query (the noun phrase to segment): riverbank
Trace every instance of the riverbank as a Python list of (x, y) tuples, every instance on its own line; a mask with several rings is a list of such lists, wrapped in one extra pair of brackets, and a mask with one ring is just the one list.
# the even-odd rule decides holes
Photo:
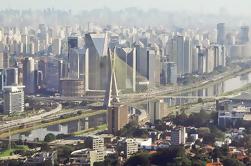
[(65, 123), (76, 120), (80, 119), (97, 115), (104, 114), (106, 113), (106, 110), (101, 110), (90, 113), (82, 114), (77, 116), (69, 117), (62, 119), (61, 118), (52, 120), (51, 121), (42, 123), (43, 122), (33, 124), (32, 126), (28, 126), (21, 128), (17, 128), (11, 129), (11, 130), (7, 132), (7, 131), (0, 134), (0, 138), (6, 138), (10, 136), (11, 135), (13, 135), (29, 131), (40, 128), (43, 128), (54, 125)]

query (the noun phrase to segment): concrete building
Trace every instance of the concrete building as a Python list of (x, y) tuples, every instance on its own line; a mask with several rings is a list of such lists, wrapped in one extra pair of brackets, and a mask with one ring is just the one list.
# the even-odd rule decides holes
[(87, 149), (83, 149), (77, 150), (72, 152), (70, 157), (69, 160), (69, 165), (74, 166), (92, 166), (95, 164), (93, 163), (97, 161), (97, 151), (95, 150), (91, 150), (93, 149), (85, 148)]
[(28, 57), (24, 59), (23, 66), (23, 83), (25, 87), (24, 92), (27, 94), (33, 94), (35, 91), (35, 83), (34, 76), (35, 66), (35, 62), (33, 58), (32, 57)]
[(23, 112), (24, 110), (24, 97), (23, 86), (5, 86), (4, 88), (4, 92), (3, 96), (4, 100), (4, 113), (7, 114), (18, 112)]
[(160, 54), (159, 56), (155, 49), (151, 49), (147, 51), (147, 78), (149, 81), (151, 87), (155, 87), (160, 85)]
[(177, 62), (176, 60), (177, 68), (177, 74), (180, 76), (184, 74), (185, 74), (184, 63), (185, 58), (184, 57), (184, 37), (182, 36), (176, 36), (177, 40), (176, 38), (177, 42)]
[(239, 43), (242, 44), (247, 44), (249, 41), (249, 26), (242, 26), (240, 27), (239, 38)]
[(55, 151), (51, 152), (40, 152), (33, 155), (26, 160), (24, 165), (34, 166), (41, 165), (51, 166), (55, 166), (57, 161), (57, 152)]
[(86, 34), (85, 37), (85, 46), (86, 50), (85, 57), (85, 79), (87, 83), (87, 89), (92, 90), (105, 90), (108, 82), (108, 66), (109, 60), (107, 54), (109, 42), (108, 34)]
[(63, 78), (64, 79), (60, 79), (60, 92), (62, 96), (80, 97), (84, 95), (85, 94), (84, 85), (84, 81), (79, 79), (75, 79)]
[(191, 39), (188, 37), (186, 37), (184, 44), (184, 73), (192, 73), (192, 60), (193, 62), (192, 57), (192, 46)]
[(217, 44), (223, 45), (225, 41), (225, 24), (223, 23), (218, 23), (217, 26)]
[(134, 48), (127, 48), (115, 47), (114, 51), (115, 57), (115, 72), (117, 77), (118, 89), (124, 90), (127, 89), (131, 90), (135, 92), (136, 90), (136, 73), (137, 75), (136, 68), (136, 49)]
[(186, 128), (184, 127), (178, 127), (174, 129), (171, 131), (171, 144), (174, 145), (182, 145), (180, 144), (184, 145), (186, 142)]
[(4, 77), (5, 75), (4, 84), (6, 86), (17, 85), (19, 84), (18, 79), (18, 68), (8, 68), (4, 70)]
[(67, 78), (68, 77), (67, 64), (64, 60), (59, 60), (58, 63), (58, 72), (59, 80), (65, 78)]
[(96, 136), (88, 136), (90, 137), (86, 137), (84, 141), (86, 146), (91, 149), (97, 151), (97, 156), (96, 160), (97, 162), (104, 161), (105, 152), (104, 147), (104, 138)]
[(128, 122), (128, 107), (124, 105), (120, 105), (118, 106), (114, 106), (109, 108), (108, 111), (107, 115), (108, 125), (108, 129), (109, 133), (115, 134), (125, 126)]
[(161, 82), (163, 85), (170, 84), (176, 84), (177, 82), (177, 68), (176, 63), (172, 62), (168, 62), (164, 61), (166, 62), (162, 62), (162, 69), (161, 78)]
[(60, 55), (61, 53), (61, 48), (62, 50), (61, 46), (62, 48), (61, 43), (61, 39), (57, 38), (53, 40), (52, 47), (52, 51), (53, 55)]
[(153, 123), (157, 120), (161, 120), (162, 118), (166, 116), (165, 111), (165, 105), (164, 100), (161, 100), (157, 101), (149, 101), (148, 104), (148, 112), (149, 118), (151, 123)]
[(124, 153), (124, 155), (127, 159), (131, 157), (134, 154), (138, 152), (138, 146), (139, 146), (136, 140), (131, 138), (123, 138), (123, 139), (118, 141), (118, 145), (117, 145), (120, 152), (123, 153)]
[(207, 63), (206, 58), (207, 58), (205, 54), (205, 50), (201, 50), (201, 52), (199, 52), (198, 57), (198, 73), (201, 74), (206, 73), (207, 69), (206, 64), (207, 66)]

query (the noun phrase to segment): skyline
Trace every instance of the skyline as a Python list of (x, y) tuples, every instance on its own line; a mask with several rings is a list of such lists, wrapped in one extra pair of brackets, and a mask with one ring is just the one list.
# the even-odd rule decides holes
[[(231, 0), (220, 0), (222, 1), (213, 0), (209, 1), (193, 0), (186, 1), (180, 0), (173, 1), (169, 0), (156, 0), (154, 4), (151, 0), (136, 0), (138, 1), (130, 0), (123, 1), (109, 0), (96, 0), (95, 2), (83, 0), (75, 0), (71, 1), (65, 0), (35, 0), (37, 1), (29, 0), (21, 0), (23, 1), (15, 0), (5, 1), (1, 2), (0, 10), (7, 9), (18, 9), (22, 10), (27, 9), (40, 9), (51, 8), (67, 10), (72, 10), (73, 12), (77, 12), (83, 10), (90, 10), (100, 8), (108, 8), (112, 10), (119, 10), (127, 8), (134, 7), (144, 10), (153, 9), (157, 9), (163, 11), (189, 11), (206, 14), (224, 14), (239, 15), (248, 16), (251, 12), (248, 7), (251, 5), (251, 1), (247, 0), (240, 0), (243, 2), (239, 4), (239, 1)], [(235, 7), (238, 6), (238, 8)]]

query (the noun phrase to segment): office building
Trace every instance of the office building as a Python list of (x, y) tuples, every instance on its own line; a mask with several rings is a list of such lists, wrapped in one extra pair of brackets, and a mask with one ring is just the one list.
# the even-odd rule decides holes
[(61, 48), (62, 50), (61, 46), (62, 48), (61, 43), (61, 39), (57, 38), (53, 40), (52, 47), (52, 51), (53, 55), (60, 55), (61, 53)]
[(97, 156), (96, 161), (99, 162), (104, 161), (104, 157), (105, 153), (104, 148), (104, 138), (96, 136), (88, 136), (90, 137), (86, 137), (84, 141), (85, 142), (85, 146), (93, 150), (97, 151)]
[(33, 94), (35, 91), (35, 81), (34, 76), (35, 66), (35, 62), (33, 58), (32, 57), (28, 57), (24, 59), (23, 64), (23, 83), (25, 87), (24, 92), (27, 94)]
[(63, 96), (80, 97), (84, 95), (85, 93), (84, 85), (84, 81), (79, 79), (62, 78), (61, 80), (60, 78), (60, 86), (59, 91), (60, 89), (60, 94)]
[(239, 40), (240, 44), (247, 44), (249, 41), (249, 26), (241, 26), (240, 29), (239, 36)]
[(118, 106), (113, 106), (109, 108), (108, 107), (107, 117), (108, 125), (108, 129), (109, 133), (115, 134), (125, 126), (128, 122), (128, 106), (124, 105), (120, 105)]
[(192, 46), (191, 39), (188, 37), (185, 38), (184, 47), (184, 71), (185, 75), (187, 73), (192, 73)]
[(79, 69), (79, 50), (76, 48), (69, 48), (68, 52), (69, 56), (68, 63), (68, 77), (72, 79), (79, 79), (80, 72)]
[(160, 85), (160, 55), (155, 51), (157, 50), (151, 49), (147, 51), (147, 78), (151, 87), (155, 87)]
[(124, 157), (128, 159), (129, 158), (134, 154), (138, 152), (138, 146), (139, 146), (136, 140), (131, 138), (124, 138), (118, 141), (118, 145), (117, 145), (119, 148), (121, 153), (124, 153)]
[(4, 83), (4, 76), (5, 78), (4, 74), (4, 70), (2, 69), (0, 69), (0, 93), (2, 94), (3, 93)]
[(85, 148), (87, 149), (83, 149), (77, 150), (72, 152), (69, 159), (69, 163), (70, 165), (79, 166), (83, 165), (86, 166), (92, 166), (95, 164), (93, 163), (97, 161), (97, 151), (95, 150), (91, 150), (93, 149)]
[(5, 78), (4, 82), (5, 80), (4, 85), (6, 86), (17, 85), (19, 84), (18, 79), (18, 68), (9, 68), (4, 70), (5, 74)]
[(225, 41), (225, 24), (223, 23), (218, 23), (217, 26), (217, 44), (223, 45)]
[(63, 60), (59, 60), (58, 63), (58, 73), (59, 79), (66, 78), (68, 77), (67, 68), (67, 63)]
[(154, 124), (156, 120), (160, 120), (167, 115), (165, 113), (166, 111), (165, 104), (163, 100), (159, 100), (157, 101), (149, 101), (147, 106), (148, 110), (148, 114), (149, 116), (150, 122)]
[(18, 112), (23, 112), (24, 110), (24, 97), (23, 86), (5, 86), (4, 88), (4, 92), (3, 96), (4, 100), (4, 113), (7, 114)]
[(177, 46), (177, 55), (176, 53), (177, 57), (177, 62), (176, 60), (177, 68), (177, 74), (180, 76), (184, 74), (185, 74), (184, 63), (185, 58), (184, 57), (184, 37), (182, 36), (176, 36)]
[(33, 86), (35, 86), (35, 90), (36, 92), (44, 87), (43, 84), (43, 79), (44, 79), (42, 71), (38, 70), (35, 70), (34, 73), (34, 81), (35, 85)]
[(187, 136), (186, 132), (186, 128), (184, 127), (178, 127), (176, 128), (171, 131), (171, 144), (174, 145), (182, 145), (180, 144), (184, 145), (186, 142), (186, 136), (187, 138), (186, 134)]
[(162, 69), (161, 78), (161, 82), (163, 85), (170, 84), (176, 84), (177, 82), (177, 68), (176, 63), (172, 62), (169, 62), (165, 61), (163, 62), (162, 63)]
[(86, 75), (85, 79), (87, 83), (88, 88), (86, 89), (93, 90), (105, 90), (108, 82), (108, 66), (109, 60), (107, 55), (108, 45), (109, 45), (108, 40), (108, 35), (107, 33), (105, 34), (86, 34), (85, 37), (85, 46), (86, 50), (85, 57), (85, 75)]
[(134, 48), (127, 48), (115, 47), (114, 51), (115, 57), (116, 55), (115, 62), (115, 70), (116, 76), (120, 77), (118, 79), (117, 77), (118, 85), (118, 89), (122, 89), (121, 90), (127, 89), (131, 90), (135, 92), (136, 90), (136, 74), (137, 76), (136, 67), (136, 49)]

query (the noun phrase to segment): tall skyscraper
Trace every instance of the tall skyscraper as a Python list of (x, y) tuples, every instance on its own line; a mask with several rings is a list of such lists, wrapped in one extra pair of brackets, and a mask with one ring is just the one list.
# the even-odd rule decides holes
[(218, 23), (217, 26), (217, 44), (223, 45), (225, 41), (225, 24), (223, 23)]
[(85, 37), (85, 46), (86, 50), (85, 59), (85, 64), (86, 68), (85, 73), (86, 77), (86, 81), (88, 81), (87, 86), (88, 84), (88, 89), (93, 90), (105, 90), (106, 88), (107, 83), (108, 79), (108, 58), (107, 54), (108, 46), (108, 34), (86, 34)]
[(177, 63), (176, 61), (177, 67), (177, 73), (179, 76), (184, 74), (185, 73), (184, 66), (184, 37), (182, 36), (176, 36), (177, 40)]
[(162, 62), (162, 79), (161, 83), (165, 85), (168, 84), (176, 84), (177, 82), (177, 67), (175, 63), (173, 62), (168, 62), (164, 61), (166, 62)]
[(192, 46), (191, 39), (188, 37), (186, 37), (184, 44), (184, 73), (192, 73)]
[(35, 81), (34, 76), (35, 66), (35, 62), (33, 58), (32, 57), (28, 57), (24, 59), (23, 66), (23, 83), (25, 87), (24, 92), (27, 94), (33, 94), (35, 91)]
[(129, 89), (135, 91), (136, 89), (136, 49), (134, 48), (127, 48), (115, 47), (114, 50), (115, 58), (116, 56), (115, 61), (116, 65), (115, 66), (115, 70), (116, 76), (119, 76), (119, 78), (117, 78), (118, 84), (118, 89), (124, 90), (125, 89)]
[(247, 44), (249, 41), (249, 26), (242, 26), (240, 27), (239, 40), (240, 44)]
[(4, 113), (7, 114), (17, 112), (23, 112), (24, 110), (24, 96), (23, 87), (21, 86), (5, 86), (4, 89), (4, 96), (3, 94), (4, 102)]
[(17, 85), (19, 84), (18, 79), (18, 68), (9, 68), (4, 70), (5, 76), (5, 80), (4, 85), (6, 86)]

